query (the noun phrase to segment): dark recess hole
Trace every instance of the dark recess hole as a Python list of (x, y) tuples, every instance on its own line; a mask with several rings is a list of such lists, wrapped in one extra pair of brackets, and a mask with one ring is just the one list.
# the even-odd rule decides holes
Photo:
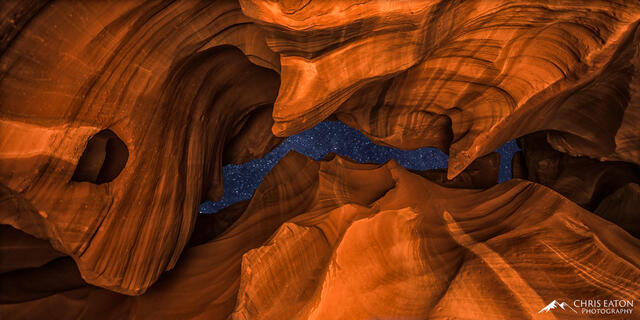
[(113, 181), (120, 173), (124, 168), (128, 159), (129, 152), (124, 142), (111, 130), (106, 129), (99, 132), (89, 139), (85, 149), (79, 160), (73, 176), (71, 180), (80, 182), (85, 181), (100, 184)]

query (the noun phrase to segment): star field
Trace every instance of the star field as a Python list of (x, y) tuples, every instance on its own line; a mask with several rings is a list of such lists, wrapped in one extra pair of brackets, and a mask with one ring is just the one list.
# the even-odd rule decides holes
[[(199, 211), (203, 213), (214, 213), (234, 203), (250, 198), (259, 185), (263, 178), (284, 155), (291, 150), (295, 150), (316, 160), (322, 159), (326, 155), (331, 152), (346, 156), (359, 162), (382, 163), (394, 159), (405, 168), (417, 170), (424, 170), (447, 167), (448, 156), (440, 150), (433, 148), (423, 148), (415, 150), (404, 150), (376, 145), (358, 131), (340, 122), (328, 121), (319, 124), (308, 130), (296, 135), (288, 137), (284, 142), (261, 159), (255, 159), (241, 165), (229, 164), (223, 167), (223, 180), (225, 193), (221, 200), (215, 202), (207, 201), (201, 205)], [(514, 152), (519, 150), (514, 141), (510, 141), (495, 151), (500, 152), (501, 160), (499, 181), (503, 182), (511, 178), (511, 158)]]

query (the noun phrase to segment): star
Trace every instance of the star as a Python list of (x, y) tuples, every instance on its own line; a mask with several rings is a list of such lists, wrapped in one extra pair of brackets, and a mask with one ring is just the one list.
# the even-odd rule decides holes
[[(257, 188), (264, 177), (283, 156), (290, 150), (295, 150), (316, 160), (320, 160), (327, 154), (331, 152), (346, 156), (361, 163), (385, 163), (393, 158), (406, 169), (423, 170), (447, 167), (448, 157), (445, 153), (435, 148), (422, 148), (414, 150), (404, 150), (377, 145), (372, 142), (360, 132), (338, 121), (325, 121), (299, 134), (288, 137), (284, 142), (261, 159), (255, 159), (240, 165), (232, 164), (224, 165), (223, 170), (224, 196), (217, 202), (208, 201), (202, 204), (198, 210), (202, 213), (214, 213), (237, 202), (249, 199)], [(501, 161), (499, 173), (499, 182), (511, 179), (511, 160), (513, 153), (519, 150), (514, 140), (506, 143), (496, 151), (500, 153)]]

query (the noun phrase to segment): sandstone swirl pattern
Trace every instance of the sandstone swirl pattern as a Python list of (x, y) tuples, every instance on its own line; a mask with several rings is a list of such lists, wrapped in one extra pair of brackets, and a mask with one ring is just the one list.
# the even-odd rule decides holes
[[(141, 294), (164, 271), (174, 266), (190, 236), (198, 206), (204, 199), (215, 199), (222, 194), (221, 166), (223, 162), (244, 161), (264, 155), (280, 141), (271, 134), (271, 107), (278, 89), (278, 59), (266, 46), (259, 29), (248, 21), (234, 1), (208, 2), (188, 1), (173, 3), (103, 1), (50, 3), (31, 9), (28, 2), (10, 2), (3, 6), (2, 16), (14, 22), (5, 24), (4, 36), (14, 36), (2, 45), (0, 92), (0, 221), (41, 238), (49, 239), (55, 248), (73, 257), (87, 282), (127, 294)], [(20, 32), (10, 33), (6, 29), (19, 28)]]
[[(133, 1), (3, 1), (0, 7), (0, 319), (365, 319), (376, 318), (489, 319), (554, 318), (536, 312), (555, 298), (640, 300), (640, 231), (637, 208), (640, 203), (640, 86), (640, 2), (623, 0), (565, 1), (494, 0), (441, 1), (322, 0), (288, 1), (229, 0)], [(292, 151), (266, 177), (250, 201), (234, 205), (217, 216), (197, 219), (197, 204), (222, 196), (221, 165), (260, 158), (286, 137), (327, 119), (343, 121), (379, 144), (409, 149), (433, 145), (451, 154), (448, 171), (409, 172), (393, 161), (383, 165), (357, 163), (333, 154), (318, 162)], [(523, 149), (513, 159), (514, 180), (497, 185), (498, 159), (493, 149), (516, 137)]]
[[(449, 319), (526, 319), (557, 297), (580, 299), (586, 294), (606, 299), (640, 299), (640, 241), (621, 229), (541, 185), (521, 180), (512, 180), (486, 190), (448, 189), (410, 172), (393, 162), (382, 165), (359, 164), (337, 156), (318, 162), (291, 152), (269, 173), (239, 220), (218, 238), (185, 251), (180, 264), (143, 295), (135, 297), (116, 297), (101, 289), (84, 288), (8, 307), (31, 316), (55, 303), (69, 305), (64, 311), (87, 319), (109, 306), (105, 318), (212, 319), (366, 319), (372, 318)], [(553, 319), (552, 313), (539, 317)], [(565, 318), (580, 318), (570, 314)]]
[[(513, 180), (484, 191), (445, 189), (408, 172), (392, 162), (382, 166), (359, 165), (337, 157), (319, 165), (319, 185), (312, 204), (301, 214), (282, 225), (264, 245), (244, 255), (238, 301), (232, 319), (364, 319), (375, 318), (438, 319), (442, 318), (471, 319), (526, 319), (558, 296), (576, 299), (585, 294), (601, 297), (635, 299), (640, 295), (639, 241), (612, 224), (608, 223), (545, 187), (520, 180)], [(366, 184), (353, 181), (378, 181)]]
[(595, 158), (640, 163), (640, 139), (635, 125), (640, 118), (638, 90), (640, 3), (633, 1), (551, 1), (399, 1), (288, 1), (284, 2), (241, 0), (243, 12), (265, 26), (269, 47), (281, 55), (281, 87), (274, 108), (274, 134), (288, 135), (302, 131), (332, 115), (359, 130), (378, 143), (409, 149), (425, 146), (434, 146), (450, 152), (449, 178), (454, 177), (474, 160), (512, 139), (534, 131), (550, 130), (549, 139), (555, 149), (574, 155), (584, 155)]

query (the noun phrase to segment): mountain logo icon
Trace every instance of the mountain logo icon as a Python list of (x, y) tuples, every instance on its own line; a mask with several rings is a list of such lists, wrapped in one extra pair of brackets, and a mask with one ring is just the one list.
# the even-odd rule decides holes
[(558, 302), (557, 300), (553, 300), (553, 301), (539, 311), (538, 313), (546, 312), (550, 312), (553, 309), (560, 308), (563, 310), (571, 309), (574, 313), (578, 312), (570, 306), (565, 302)]

